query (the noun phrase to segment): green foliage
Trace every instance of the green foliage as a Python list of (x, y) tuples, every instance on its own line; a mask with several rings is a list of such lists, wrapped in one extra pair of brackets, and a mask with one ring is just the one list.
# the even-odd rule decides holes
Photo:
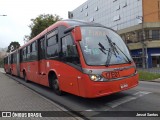
[(30, 26), (29, 24), (30, 30), (31, 28), (31, 33), (29, 37), (29, 39), (31, 39), (40, 33), (48, 27), (58, 21), (62, 19), (63, 18), (61, 18), (57, 15), (53, 15), (55, 16), (48, 14), (42, 14), (40, 15), (34, 19), (31, 19), (32, 22)]
[(20, 47), (20, 46), (19, 42), (11, 42), (9, 46), (8, 47), (7, 52), (12, 52)]
[(139, 71), (138, 74), (139, 72), (139, 79), (142, 80), (148, 81), (153, 80), (160, 78), (160, 74), (147, 72), (143, 71)]

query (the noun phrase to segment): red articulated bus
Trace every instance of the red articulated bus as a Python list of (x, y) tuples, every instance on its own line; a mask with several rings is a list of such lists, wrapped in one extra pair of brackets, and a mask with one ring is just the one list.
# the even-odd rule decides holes
[(7, 73), (24, 78), (25, 81), (32, 81), (39, 84), (53, 88), (56, 94), (62, 94), (62, 92), (67, 92), (79, 96), (87, 98), (93, 98), (107, 95), (129, 89), (134, 87), (138, 85), (138, 75), (135, 64), (130, 55), (129, 51), (124, 42), (121, 38), (115, 31), (100, 24), (81, 21), (75, 20), (64, 20), (53, 24), (23, 46), (7, 56), (4, 60), (5, 66), (4, 68)]

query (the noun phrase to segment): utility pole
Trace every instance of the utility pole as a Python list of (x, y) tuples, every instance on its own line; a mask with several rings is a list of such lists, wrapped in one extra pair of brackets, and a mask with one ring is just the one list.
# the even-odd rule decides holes
[(140, 19), (142, 22), (142, 33), (143, 39), (140, 40), (142, 47), (142, 67), (144, 68), (148, 68), (148, 58), (147, 51), (147, 47), (146, 43), (144, 43), (146, 39), (146, 37), (144, 27), (144, 20), (143, 16), (138, 16), (137, 19)]

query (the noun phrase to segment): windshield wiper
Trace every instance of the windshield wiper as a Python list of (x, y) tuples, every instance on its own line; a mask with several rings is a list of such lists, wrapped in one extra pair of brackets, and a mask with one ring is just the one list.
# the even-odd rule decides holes
[(112, 42), (109, 38), (108, 41), (111, 47), (110, 46), (109, 50), (107, 50), (99, 41), (99, 44), (97, 44), (101, 47), (100, 48), (99, 47), (100, 51), (106, 55), (107, 53), (104, 51), (108, 51), (107, 60), (106, 61), (106, 66), (109, 66), (110, 60), (113, 53), (117, 58), (117, 52), (119, 55), (119, 53), (115, 46), (114, 47), (114, 43), (112, 43)]
[(112, 54), (111, 49), (110, 47), (108, 53), (108, 54), (106, 62), (106, 66), (108, 67), (111, 59)]
[(98, 46), (99, 45), (101, 47), (99, 48), (101, 51), (102, 52), (105, 54), (107, 53), (104, 51), (107, 51), (103, 45), (99, 42)]
[[(107, 56), (106, 65), (108, 67), (111, 59), (112, 54), (114, 54), (116, 57), (118, 57), (117, 54), (119, 55), (119, 53), (116, 47), (115, 47), (115, 43), (111, 41), (111, 39), (106, 35), (108, 42), (110, 46), (109, 51), (108, 51), (108, 56)], [(112, 53), (113, 52), (113, 53)]]
[(116, 57), (117, 57), (116, 53), (118, 53), (119, 56), (119, 53), (117, 49), (117, 47), (120, 51), (126, 58), (125, 61), (127, 58), (127, 62), (131, 64), (131, 61), (128, 57), (116, 44), (117, 43), (112, 42), (110, 38), (106, 35), (106, 36), (111, 47)]
[[(111, 39), (106, 35), (107, 39), (108, 39), (109, 44), (111, 46), (111, 50), (114, 52), (114, 54), (117, 57), (117, 54), (119, 55), (119, 53), (116, 47), (115, 47), (115, 43), (111, 41)], [(116, 54), (116, 53), (118, 53)]]

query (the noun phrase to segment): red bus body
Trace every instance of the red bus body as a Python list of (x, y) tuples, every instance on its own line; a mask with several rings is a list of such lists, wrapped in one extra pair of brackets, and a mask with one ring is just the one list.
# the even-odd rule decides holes
[[(87, 23), (79, 21), (71, 20), (66, 20), (60, 21), (54, 24), (45, 30), (27, 43), (26, 44), (7, 56), (4, 60), (5, 65), (4, 66), (5, 71), (10, 74), (24, 78), (24, 75), (26, 75), (26, 79), (45, 86), (52, 87), (53, 79), (58, 79), (59, 90), (66, 92), (79, 96), (87, 98), (92, 98), (104, 96), (125, 90), (132, 88), (138, 85), (138, 74), (135, 65), (133, 61), (129, 63), (119, 64), (115, 64), (107, 66), (103, 65), (87, 65), (79, 42), (81, 37), (81, 33), (77, 33), (75, 29), (76, 26), (87, 25), (94, 26), (94, 23)], [(68, 45), (67, 40), (71, 38), (68, 35), (72, 37), (73, 43), (76, 47), (78, 54), (78, 65), (74, 63), (74, 59), (72, 63), (67, 62), (72, 61), (72, 57), (60, 57), (63, 50), (63, 39), (65, 41), (64, 45)], [(105, 79), (108, 81), (95, 81), (90, 79), (97, 79), (96, 74), (100, 75)], [(53, 43), (49, 39), (57, 39), (57, 42)], [(57, 47), (53, 55), (51, 49), (53, 45), (53, 50)], [(50, 55), (57, 56), (55, 57), (46, 57)], [(65, 32), (67, 28), (72, 28), (67, 30), (66, 35)], [(53, 38), (49, 36), (54, 36)], [(67, 48), (66, 52), (69, 49)]]

